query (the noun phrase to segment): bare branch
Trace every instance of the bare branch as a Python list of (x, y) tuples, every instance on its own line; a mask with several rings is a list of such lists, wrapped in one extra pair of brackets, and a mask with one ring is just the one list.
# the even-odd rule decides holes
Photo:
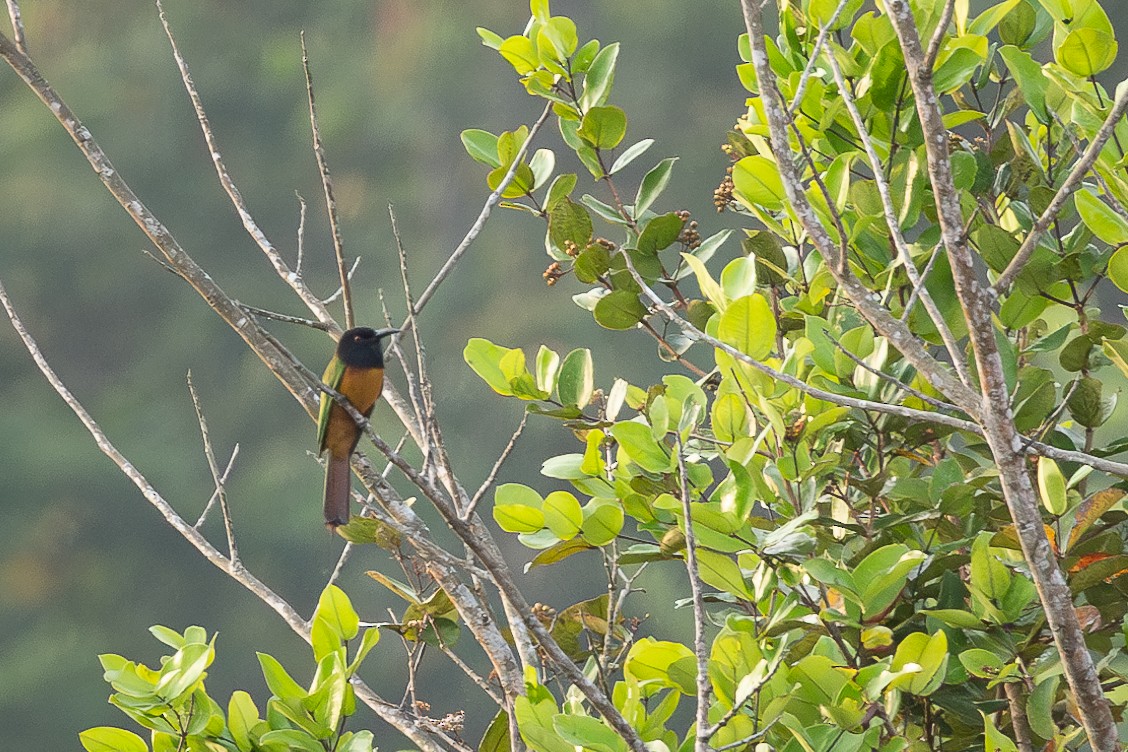
[(965, 385), (971, 388), (973, 383), (967, 368), (964, 353), (939, 309), (925, 286), (921, 275), (915, 265), (907, 242), (900, 228), (889, 185), (884, 176), (884, 171), (867, 126), (858, 108), (853, 94), (834, 55), (830, 54), (826, 56), (841, 96), (862, 141), (882, 204), (885, 220), (902, 264), (913, 288), (913, 294), (918, 297), (939, 333), (958, 376)]
[(312, 77), (305, 40), (304, 30), (300, 34), (302, 53), (302, 64), (305, 76), (311, 128), (313, 147), (324, 192), (343, 298), (346, 329), (352, 329), (355, 324), (354, 309), (350, 285), (350, 276), (346, 269), (343, 244), (337, 208), (330, 175), (320, 134), (316, 110)]
[(493, 484), (501, 467), (514, 448), (526, 425), (528, 413), (523, 411), (521, 421), (504, 448), (485, 479), (471, 499), (468, 507), (464, 510), (462, 515), (463, 519), (469, 519), (473, 514), (478, 504), (488, 490)]
[(500, 183), (487, 199), (475, 221), (464, 237), (417, 300), (414, 313), (418, 314), (434, 295), (437, 289), (450, 274), (454, 267), (470, 247), (481, 231), (502, 194), (512, 181), (520, 164), (530, 145), (552, 111), (552, 103), (548, 102), (537, 121), (531, 127), (528, 135), (515, 156), (512, 164)]
[(13, 30), (13, 37), (15, 44), (19, 51), (25, 55), (29, 54), (26, 39), (26, 35), (22, 19), (18, 0), (6, 0), (8, 12)]
[(694, 748), (696, 752), (709, 752), (709, 710), (711, 702), (711, 685), (708, 670), (709, 657), (705, 634), (707, 616), (705, 610), (702, 584), (698, 572), (697, 549), (691, 501), (687, 479), (683, 447), (679, 436), (676, 449), (678, 462), (682, 508), (685, 521), (685, 557), (693, 607), (694, 625), (694, 653), (696, 661), (696, 705), (695, 743)]
[[(994, 333), (992, 297), (977, 277), (975, 260), (967, 244), (959, 196), (954, 184), (948, 149), (948, 132), (944, 125), (938, 96), (933, 86), (931, 69), (924, 67), (918, 31), (907, 0), (887, 0), (888, 16), (897, 35), (907, 67), (924, 138), (929, 173), (941, 231), (952, 271), (955, 289), (968, 326), (982, 392), (982, 413), (979, 419), (998, 471), (1002, 492), (1018, 535), (1020, 545), (1057, 647), (1065, 674), (1091, 747), (1102, 752), (1120, 749), (1117, 730), (1073, 606), (1073, 597), (1045, 533), (1038, 496), (1033, 486), (1022, 445), (1022, 437), (1015, 428), (1003, 366)], [(1088, 153), (1078, 162), (1022, 246), (1032, 251), (1037, 240), (1039, 224), (1055, 215), (1097, 155)], [(1111, 132), (1128, 102), (1128, 87), (1118, 99), (1102, 129)], [(1024, 264), (1017, 254), (995, 287), (1004, 290)], [(1089, 145), (1099, 151), (1098, 138)]]
[(1029, 232), (1016, 254), (995, 282), (992, 289), (997, 296), (1007, 293), (1033, 253), (1041, 236), (1049, 229), (1072, 194), (1079, 186), (1086, 173), (1092, 168), (1105, 145), (1114, 133), (1117, 125), (1128, 107), (1128, 86), (1122, 86), (1105, 120), (1052, 199)]
[(205, 456), (214, 482), (223, 518), (227, 538), (229, 559), (234, 564), (238, 564), (239, 560), (227, 498), (224, 480), (219, 471), (210, 439), (207, 424), (199, 398), (192, 380), (191, 371), (187, 375), (187, 383), (197, 418), (201, 434)]
[(946, 0), (942, 14), (934, 31), (922, 64), (923, 68), (932, 71), (940, 50), (943, 40), (954, 14), (956, 0)]
[(160, 20), (168, 39), (185, 88), (194, 109), (220, 183), (229, 197), (246, 231), (265, 254), (276, 272), (301, 299), (318, 320), (335, 327), (335, 323), (325, 306), (305, 284), (300, 275), (291, 270), (281, 255), (254, 220), (241, 194), (230, 175), (223, 161), (200, 97), (170, 28), (167, 17), (160, 0), (156, 0)]
[[(217, 483), (214, 491), (205, 506), (196, 522), (193, 526), (197, 529), (200, 529), (205, 521), (207, 516), (212, 508), (218, 500), (220, 483)], [(225, 484), (233, 468), (239, 453), (239, 444), (235, 444), (233, 450), (225, 468), (218, 480)]]
[(288, 323), (301, 325), (318, 330), (327, 332), (331, 329), (330, 325), (323, 322), (271, 311), (246, 304), (240, 303), (240, 307), (248, 313), (254, 316)]
[[(333, 302), (338, 298), (342, 296), (345, 288), (342, 286), (338, 286), (334, 292), (320, 302), (327, 305)], [(358, 256), (353, 262), (346, 274), (346, 279), (351, 280), (363, 258)]]
[(301, 275), (304, 256), (305, 227), (307, 210), (306, 202), (302, 196), (295, 191), (295, 195), (299, 202), (299, 222), (297, 232), (297, 257), (294, 270), (296, 274)]

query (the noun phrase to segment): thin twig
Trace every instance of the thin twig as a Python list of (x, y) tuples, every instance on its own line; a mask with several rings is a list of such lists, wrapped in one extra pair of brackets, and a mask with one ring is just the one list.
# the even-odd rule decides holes
[(301, 276), (304, 257), (305, 228), (307, 211), (307, 204), (303, 197), (295, 190), (295, 195), (299, 203), (299, 221), (297, 231), (297, 255), (294, 272)]
[(504, 448), (485, 479), (473, 496), (467, 508), (462, 513), (463, 519), (468, 519), (473, 515), (477, 505), (494, 482), (501, 467), (514, 448), (526, 425), (528, 413), (523, 411), (520, 423)]
[[(336, 290), (329, 296), (321, 301), (325, 305), (334, 302), (337, 298), (342, 296), (344, 289), (342, 286), (338, 286)], [(350, 282), (362, 259), (363, 258), (358, 256), (353, 262), (351, 267), (347, 271), (346, 277)]]
[(13, 39), (18, 49), (25, 55), (29, 55), (26, 39), (26, 35), (19, 6), (17, 0), (6, 0), (9, 15), (13, 31)]
[(932, 397), (901, 381), (892, 375), (871, 366), (844, 346), (840, 341), (832, 336), (827, 331), (826, 336), (835, 344), (837, 348), (857, 365), (868, 372), (894, 385), (899, 389), (941, 410), (959, 411), (959, 407)]
[(226, 487), (217, 465), (213, 448), (211, 443), (205, 416), (189, 370), (187, 376), (187, 384), (200, 429), (204, 451), (208, 466), (213, 479), (221, 510), (228, 544), (229, 559), (236, 565), (239, 561), (238, 550), (236, 544), (230, 512), (227, 502)]
[(937, 26), (934, 31), (926, 52), (922, 67), (931, 71), (934, 66), (945, 36), (947, 32), (947, 28), (951, 22), (954, 12), (956, 0), (946, 0), (942, 14)]
[(830, 33), (830, 29), (834, 26), (849, 0), (840, 0), (831, 17), (820, 29), (820, 33), (812, 49), (799, 81), (796, 91), (788, 108), (788, 115), (794, 115), (800, 106), (810, 79), (816, 66), (820, 54)]
[(882, 205), (885, 219), (899, 257), (909, 279), (914, 292), (919, 298), (940, 335), (959, 378), (968, 388), (973, 385), (963, 352), (937, 305), (925, 286), (912, 258), (908, 244), (900, 228), (889, 185), (885, 179), (881, 161), (877, 153), (871, 136), (835, 55), (827, 55), (828, 62), (843, 101), (856, 127), (872, 170)]
[(300, 275), (291, 270), (281, 255), (254, 220), (241, 194), (230, 175), (223, 160), (201, 100), (184, 58), (179, 49), (160, 0), (156, 0), (160, 20), (170, 44), (182, 81), (193, 107), (220, 183), (229, 197), (245, 229), (269, 260), (278, 276), (289, 285), (319, 321), (336, 326), (326, 307), (307, 286)]
[[(218, 502), (220, 485), (218, 482), (209, 499), (193, 527), (200, 529), (214, 505)], [(234, 447), (231, 455), (223, 472), (220, 476), (220, 481), (225, 484), (234, 466), (235, 461), (239, 455), (240, 447), (237, 442)]]
[(300, 35), (302, 54), (302, 65), (304, 70), (309, 108), (313, 147), (324, 192), (343, 298), (346, 329), (352, 329), (355, 324), (354, 310), (341, 233), (337, 208), (330, 175), (320, 134), (316, 110), (312, 77), (305, 40), (305, 35), (303, 30)]
[(243, 303), (239, 303), (240, 307), (248, 313), (254, 316), (288, 323), (301, 325), (318, 330), (328, 332), (331, 328), (329, 325), (323, 322), (301, 317), (293, 316), (263, 309)]
[(492, 211), (502, 194), (512, 181), (523, 158), (532, 142), (552, 111), (552, 103), (548, 102), (540, 116), (530, 129), (528, 136), (519, 148), (512, 164), (500, 183), (487, 199), (477, 218), (461, 241), (417, 300), (413, 313), (418, 314), (434, 295), (437, 289), (450, 274), (455, 266), (481, 232)]
[(703, 589), (698, 570), (697, 549), (693, 520), (692, 507), (687, 478), (684, 455), (684, 449), (679, 436), (676, 447), (678, 462), (682, 506), (685, 522), (685, 557), (690, 586), (694, 619), (694, 653), (696, 660), (696, 721), (695, 752), (707, 752), (709, 748), (709, 726), (708, 717), (711, 695), (711, 685), (708, 670), (709, 658), (705, 634), (707, 616), (705, 611)]
[(1093, 167), (1104, 146), (1114, 133), (1128, 106), (1128, 86), (1122, 86), (1105, 120), (1052, 199), (1027, 235), (1019, 249), (991, 288), (997, 295), (1006, 294), (1033, 254), (1040, 238), (1058, 218), (1061, 210), (1088, 171)]

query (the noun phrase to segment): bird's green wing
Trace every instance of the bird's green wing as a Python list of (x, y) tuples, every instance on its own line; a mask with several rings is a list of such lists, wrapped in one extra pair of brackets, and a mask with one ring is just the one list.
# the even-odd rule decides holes
[[(334, 399), (323, 391), (320, 396), (320, 406), (318, 424), (318, 441), (319, 453), (324, 450), (331, 409)], [(338, 389), (346, 368), (345, 363), (334, 355), (323, 374), (322, 382), (334, 390)]]

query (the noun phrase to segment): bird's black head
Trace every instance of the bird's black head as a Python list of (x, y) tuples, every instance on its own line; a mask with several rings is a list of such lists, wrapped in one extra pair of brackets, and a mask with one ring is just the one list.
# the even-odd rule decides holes
[(383, 368), (383, 339), (398, 332), (398, 329), (390, 328), (377, 330), (367, 327), (357, 327), (344, 332), (339, 341), (336, 352), (338, 358), (348, 366), (360, 368)]

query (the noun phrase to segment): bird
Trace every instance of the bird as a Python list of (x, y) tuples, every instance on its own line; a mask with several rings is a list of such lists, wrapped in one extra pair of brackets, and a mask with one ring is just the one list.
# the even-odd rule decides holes
[[(356, 327), (341, 334), (335, 353), (321, 377), (324, 384), (342, 395), (365, 417), (369, 416), (382, 391), (384, 376), (384, 357), (382, 340), (400, 331), (394, 328), (375, 329), (367, 327)], [(353, 418), (335, 398), (323, 391), (321, 395), (318, 423), (318, 455), (328, 451), (324, 495), (324, 517), (327, 528), (331, 531), (349, 522), (351, 482), (349, 460), (360, 439), (361, 429)]]

